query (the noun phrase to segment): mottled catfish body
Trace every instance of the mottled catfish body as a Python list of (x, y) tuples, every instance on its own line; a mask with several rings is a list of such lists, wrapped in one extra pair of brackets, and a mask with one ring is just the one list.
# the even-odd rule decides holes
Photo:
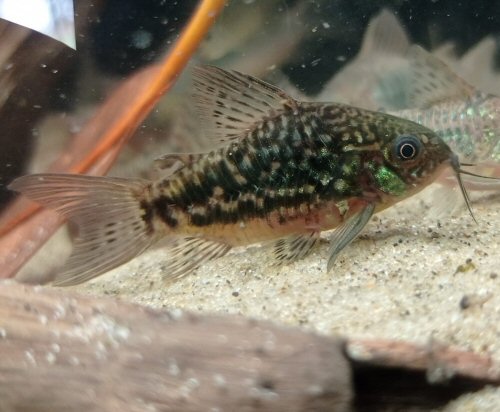
[[(475, 166), (474, 171), (492, 177), (500, 178), (500, 97), (490, 93), (487, 88), (482, 91), (474, 87), (456, 73), (436, 56), (411, 43), (403, 27), (394, 14), (387, 10), (383, 10), (369, 22), (359, 54), (327, 83), (319, 96), (321, 99), (340, 101), (367, 109), (383, 110), (388, 113), (416, 122), (433, 130), (461, 160)], [(486, 38), (460, 60), (468, 59), (469, 72), (476, 81), (493, 86), (493, 60), (494, 41)], [(461, 201), (459, 192), (455, 190), (455, 176), (445, 173), (438, 179), (442, 186), (435, 192), (437, 196), (433, 213), (438, 215), (456, 210)], [(467, 175), (462, 177), (468, 190), (500, 190), (500, 180)], [(473, 61), (474, 71), (470, 69)]]
[(335, 257), (362, 229), (373, 214), (421, 190), (434, 180), (445, 167), (451, 165), (459, 176), (459, 161), (444, 142), (432, 131), (416, 123), (389, 115), (338, 104), (306, 103), (296, 101), (279, 89), (252, 77), (212, 67), (195, 69), (196, 96), (207, 134), (219, 140), (218, 148), (204, 154), (177, 154), (164, 156), (157, 162), (171, 174), (156, 182), (132, 179), (46, 174), (25, 176), (14, 181), (10, 187), (47, 206), (55, 209), (76, 223), (79, 228), (72, 255), (53, 283), (60, 285), (77, 284), (99, 275), (131, 259), (160, 238), (169, 238), (166, 277), (181, 276), (208, 260), (224, 255), (233, 247), (273, 239), (277, 261), (288, 262), (305, 256), (318, 240), (321, 231), (337, 228), (332, 237), (328, 269), (332, 267)]

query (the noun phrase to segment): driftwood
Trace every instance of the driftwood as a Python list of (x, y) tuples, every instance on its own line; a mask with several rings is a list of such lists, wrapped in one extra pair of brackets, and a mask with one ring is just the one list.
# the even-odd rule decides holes
[(0, 291), (0, 411), (267, 411), (346, 410), (351, 398), (349, 365), (342, 353), (341, 341), (303, 333), (299, 330), (278, 328), (270, 323), (250, 320), (241, 317), (203, 316), (171, 312), (159, 312), (109, 299), (99, 299), (4, 283)]
[(427, 411), (442, 407), (452, 400), (464, 393), (478, 390), (487, 385), (500, 385), (500, 365), (496, 364), (489, 357), (432, 342), (427, 345), (417, 345), (406, 342), (386, 340), (364, 340), (350, 339), (346, 341), (345, 353), (352, 367), (354, 400), (352, 409), (358, 412), (365, 411)]
[(464, 392), (478, 389), (487, 384), (500, 384), (500, 371), (489, 358), (434, 344), (425, 347), (402, 342), (350, 340), (320, 336), (293, 328), (279, 327), (269, 322), (252, 320), (235, 316), (197, 315), (176, 311), (157, 311), (115, 300), (82, 296), (63, 290), (19, 285), (5, 280), (0, 287), (0, 411), (256, 411), (339, 411), (428, 410), (442, 405)]
[[(71, 173), (97, 175), (106, 174), (123, 147), (165, 93), (172, 87), (193, 54), (224, 7), (226, 0), (201, 0), (195, 11), (168, 53), (160, 61), (138, 71), (119, 84), (79, 132), (71, 140), (66, 147), (50, 165), (46, 171), (53, 173)], [(47, 210), (41, 210), (40, 206), (23, 197), (19, 197), (0, 213), (0, 278), (11, 278), (50, 237), (63, 222)], [(2, 106), (2, 96), (7, 94), (3, 86), (6, 81), (0, 69), (0, 122), (10, 133), (6, 134), (17, 157), (20, 153), (19, 145), (25, 147), (27, 132), (31, 142), (33, 126), (42, 113), (42, 109), (51, 109), (37, 98), (49, 100), (52, 82), (43, 82), (44, 88), (25, 79), (21, 82), (22, 88), (13, 93), (14, 98), (21, 101), (23, 105), (14, 105), (13, 111)], [(2, 55), (8, 55), (9, 50), (29, 56), (29, 65), (39, 69), (32, 74), (33, 80), (41, 82), (37, 76), (40, 69), (37, 56), (44, 59), (43, 67), (47, 65), (47, 49), (39, 42), (31, 42), (17, 50), (18, 42), (8, 42), (2, 34), (2, 26), (0, 21), (0, 42), (4, 52), (0, 51), (0, 67), (2, 67)], [(87, 39), (82, 30), (93, 22), (92, 16), (102, 1), (95, 0), (91, 2), (82, 2), (77, 8), (77, 39)], [(0, 145), (4, 164), (11, 170), (6, 174), (1, 173), (3, 164), (0, 164), (0, 206), (3, 191), (7, 196), (6, 185), (22, 170), (9, 167), (21, 162), (9, 159), (8, 146), (2, 143), (2, 134), (0, 134)], [(63, 66), (50, 64), (43, 69), (53, 80), (55, 70), (61, 76)], [(75, 56), (74, 51), (70, 51), (72, 59), (68, 58), (76, 68), (81, 53)], [(21, 62), (16, 59), (16, 76), (23, 77), (24, 71), (17, 69)], [(31, 94), (36, 94), (37, 99), (32, 98)], [(30, 51), (34, 44), (36, 50)], [(46, 281), (42, 275), (41, 282)]]

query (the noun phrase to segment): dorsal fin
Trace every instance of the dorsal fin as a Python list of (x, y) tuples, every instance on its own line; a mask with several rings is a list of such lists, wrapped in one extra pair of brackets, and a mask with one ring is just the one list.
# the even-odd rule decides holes
[(498, 86), (494, 86), (498, 84), (497, 72), (495, 68), (495, 62), (496, 42), (493, 36), (487, 36), (471, 48), (460, 58), (459, 63), (460, 74), (468, 81), (470, 81), (477, 89), (498, 95), (500, 90)]
[(273, 117), (289, 108), (296, 108), (297, 102), (282, 90), (256, 78), (234, 71), (228, 71), (212, 66), (202, 66), (194, 68), (193, 77), (196, 91), (194, 95), (201, 120), (205, 131), (208, 136), (222, 142), (227, 142), (235, 140), (256, 127), (265, 119)]
[(363, 37), (361, 49), (358, 56), (380, 56), (380, 54), (387, 54), (404, 56), (410, 45), (408, 37), (402, 25), (395, 15), (389, 9), (384, 9), (370, 20), (368, 27)]
[(477, 70), (477, 63), (479, 62), (488, 69), (493, 70), (495, 58), (496, 44), (495, 38), (491, 35), (485, 37), (475, 45), (468, 50), (462, 57), (460, 61), (461, 66), (471, 67), (475, 67)]
[(385, 108), (398, 109), (403, 108), (406, 100), (407, 65), (404, 59), (410, 46), (410, 41), (404, 27), (394, 13), (388, 9), (384, 9), (370, 20), (368, 27), (364, 35), (362, 44), (359, 56), (366, 59), (372, 64), (374, 59), (390, 61), (383, 69), (378, 68), (377, 83), (374, 89), (373, 96), (378, 104)]
[[(375, 110), (382, 106), (387, 109), (393, 109), (406, 108), (406, 83), (400, 84), (401, 72), (408, 73), (408, 68), (406, 56), (410, 43), (403, 27), (395, 15), (389, 9), (384, 9), (373, 17), (370, 21), (364, 35), (360, 51), (355, 58), (344, 66), (325, 86), (319, 96), (319, 100), (333, 100), (337, 102), (341, 102), (368, 109)], [(383, 79), (385, 83), (383, 87), (376, 88)], [(391, 80), (397, 78), (396, 84)], [(404, 101), (400, 102), (402, 94)]]
[(470, 99), (476, 93), (476, 89), (455, 73), (443, 62), (429, 53), (419, 46), (413, 46), (409, 49), (408, 56), (410, 64), (411, 80), (409, 85), (410, 89), (408, 95), (409, 102), (409, 107), (424, 109), (447, 100), (457, 99), (466, 100)]

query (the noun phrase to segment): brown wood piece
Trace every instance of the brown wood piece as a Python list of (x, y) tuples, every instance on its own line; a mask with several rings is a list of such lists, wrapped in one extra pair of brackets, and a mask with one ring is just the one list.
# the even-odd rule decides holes
[(398, 368), (425, 372), (430, 383), (444, 383), (455, 377), (462, 377), (500, 384), (500, 366), (493, 361), (490, 357), (448, 346), (432, 341), (427, 345), (419, 345), (401, 341), (378, 339), (350, 339), (346, 346), (347, 355), (352, 362), (369, 364), (374, 366)]
[(23, 285), (7, 280), (0, 283), (0, 411), (192, 411), (377, 411), (400, 410), (425, 411), (441, 407), (466, 392), (478, 390), (489, 384), (500, 385), (500, 368), (488, 357), (434, 343), (421, 345), (389, 340), (370, 340), (323, 337), (294, 328), (284, 328), (266, 321), (251, 320), (243, 317), (184, 313), (178, 310), (158, 311), (112, 299), (77, 295), (69, 290)]
[(160, 312), (114, 300), (88, 297), (46, 288), (23, 286), (7, 281), (0, 284), (0, 411), (247, 411), (346, 411), (351, 398), (350, 367), (342, 352), (342, 341), (275, 326), (269, 322), (252, 320), (234, 316), (204, 316), (179, 312)]

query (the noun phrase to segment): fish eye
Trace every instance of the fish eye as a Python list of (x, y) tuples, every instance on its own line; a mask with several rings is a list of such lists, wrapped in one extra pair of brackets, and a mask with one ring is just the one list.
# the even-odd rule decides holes
[(396, 139), (394, 147), (394, 153), (396, 157), (402, 160), (411, 160), (416, 158), (420, 153), (422, 148), (422, 144), (420, 140), (416, 137), (412, 135), (401, 135)]

